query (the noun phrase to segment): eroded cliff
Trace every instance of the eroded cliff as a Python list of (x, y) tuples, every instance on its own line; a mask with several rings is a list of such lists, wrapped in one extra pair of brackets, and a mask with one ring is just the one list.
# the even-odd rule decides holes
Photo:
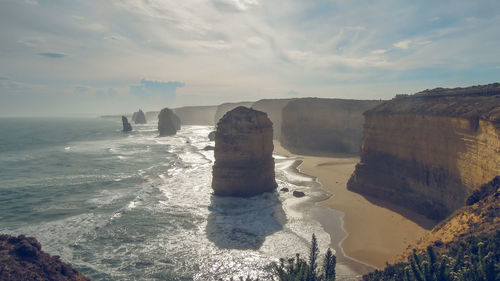
[(281, 139), (282, 115), (283, 108), (293, 99), (263, 99), (253, 103), (252, 108), (266, 113), (273, 124), (273, 138), (277, 140)]
[(247, 107), (251, 107), (253, 103), (254, 102), (237, 102), (235, 103), (224, 103), (217, 106), (216, 112), (214, 118), (214, 124), (217, 124), (222, 117), (229, 111), (234, 109), (240, 106)]
[(217, 106), (187, 106), (173, 109), (174, 113), (180, 118), (182, 125), (205, 125), (214, 126), (214, 117), (217, 110)]
[(360, 150), (364, 118), (363, 117), (363, 112), (380, 104), (382, 101), (362, 100), (327, 99), (319, 98), (301, 98), (289, 101), (284, 107), (282, 111), (281, 140), (282, 145), (291, 152), (302, 154), (329, 153), (341, 153), (358, 154)]
[(480, 186), (500, 174), (500, 83), (466, 88), (429, 90), (410, 96), (399, 96), (365, 113), (365, 118), (361, 159), (347, 186), (350, 190), (377, 197), (408, 207), (433, 219), (442, 219), (465, 204), (467, 198)]
[(213, 171), (212, 186), (215, 195), (228, 196), (251, 196), (265, 192), (274, 190), (277, 186), (275, 179), (273, 151), (273, 130), (272, 123), (267, 116), (266, 113), (244, 107), (237, 107), (224, 115), (217, 124), (217, 129), (215, 135), (215, 162), (213, 166)]

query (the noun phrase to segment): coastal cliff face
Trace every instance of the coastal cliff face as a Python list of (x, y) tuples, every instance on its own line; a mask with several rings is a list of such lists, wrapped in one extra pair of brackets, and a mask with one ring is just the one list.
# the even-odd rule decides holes
[(284, 107), (282, 111), (281, 140), (282, 145), (288, 150), (295, 153), (304, 154), (327, 153), (339, 153), (358, 154), (361, 146), (362, 132), (364, 119), (363, 112), (376, 106), (382, 103), (381, 101), (363, 100), (327, 99), (317, 98), (301, 98), (289, 101)]
[(158, 116), (158, 129), (160, 136), (164, 136), (175, 135), (178, 130), (180, 130), (180, 120), (178, 116), (170, 109), (169, 108), (165, 108), (160, 111), (160, 112)]
[(281, 139), (282, 115), (282, 109), (293, 99), (263, 99), (253, 103), (252, 108), (266, 113), (273, 124), (273, 138), (277, 140)]
[(214, 118), (214, 124), (217, 124), (219, 121), (227, 112), (232, 110), (240, 106), (247, 107), (251, 107), (253, 103), (254, 102), (238, 102), (236, 103), (224, 103), (217, 106), (216, 112)]
[(240, 196), (244, 197), (256, 195), (261, 193), (274, 190), (277, 186), (275, 179), (273, 151), (273, 125), (265, 113), (244, 107), (237, 107), (224, 115), (222, 119), (218, 122), (215, 137), (215, 162), (213, 168), (212, 186), (215, 195), (226, 196)]
[(40, 244), (35, 238), (22, 235), (16, 237), (8, 235), (0, 235), (0, 280), (61, 280), (90, 281), (90, 279), (81, 274), (69, 265), (61, 261), (58, 256), (51, 256), (41, 250), (42, 248)]
[(177, 108), (173, 109), (174, 113), (180, 118), (182, 125), (204, 125), (213, 126), (215, 125), (214, 120), (215, 115), (217, 110), (217, 106), (187, 106), (185, 107)]
[(361, 159), (348, 184), (350, 190), (384, 199), (410, 208), (433, 219), (442, 219), (465, 204), (466, 200), (473, 191), (499, 174), (500, 168), (500, 83), (491, 85), (454, 89), (435, 89), (408, 96), (398, 97), (366, 112)]

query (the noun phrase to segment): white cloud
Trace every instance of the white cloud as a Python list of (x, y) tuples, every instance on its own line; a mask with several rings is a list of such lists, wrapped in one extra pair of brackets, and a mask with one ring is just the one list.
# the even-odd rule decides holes
[(412, 40), (404, 40), (393, 44), (394, 47), (406, 50), (409, 49), (410, 45), (412, 42)]
[[(368, 92), (385, 94), (388, 88), (362, 87), (379, 83), (394, 84), (400, 75), (408, 77), (423, 68), (441, 68), (443, 73), (474, 69), (479, 64), (500, 65), (498, 54), (500, 17), (478, 14), (471, 3), (463, 1), (452, 7), (431, 9), (426, 5), (419, 3), (408, 5), (408, 1), (398, 1), (389, 7), (380, 1), (362, 5), (349, 1), (325, 2), (321, 4), (309, 1), (291, 0), (286, 4), (276, 1), (234, 0), (189, 1), (165, 0), (133, 0), (40, 2), (39, 7), (20, 4), (25, 2), (10, 0), (2, 4), (0, 15), (0, 73), (26, 82), (48, 84), (50, 89), (75, 95), (75, 87), (83, 85), (106, 92), (109, 88), (116, 90), (124, 102), (137, 102), (138, 95), (130, 95), (130, 87), (144, 76), (154, 81), (185, 81), (186, 86), (178, 89), (177, 101), (181, 106), (185, 103), (216, 103), (228, 100), (253, 100), (278, 93), (286, 96), (289, 89), (296, 89), (302, 95), (335, 95), (340, 91), (351, 94), (353, 98), (362, 97)], [(427, 19), (420, 16), (424, 10), (429, 11)], [(492, 4), (491, 11), (499, 9), (500, 4)], [(194, 102), (185, 97), (199, 97)], [(419, 83), (426, 83), (426, 78), (420, 78)], [(433, 87), (427, 84), (421, 88)]]
[(379, 55), (384, 54), (388, 51), (384, 49), (378, 49), (376, 50), (371, 51), (372, 54)]

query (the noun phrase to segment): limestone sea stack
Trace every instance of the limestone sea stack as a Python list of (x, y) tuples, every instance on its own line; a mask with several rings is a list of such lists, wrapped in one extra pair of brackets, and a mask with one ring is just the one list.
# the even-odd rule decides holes
[(133, 118), (133, 120), (135, 123), (136, 124), (145, 124), (147, 123), (145, 114), (144, 113), (140, 108), (139, 111), (135, 113), (134, 114), (135, 118)]
[(220, 120), (217, 125), (217, 129), (215, 135), (215, 161), (213, 169), (212, 187), (215, 195), (226, 196), (230, 196), (247, 197), (274, 190), (277, 186), (275, 179), (273, 151), (273, 125), (266, 113), (241, 106), (226, 113)]
[(128, 121), (127, 117), (123, 116), (122, 115), (123, 131), (123, 132), (127, 132), (132, 131), (132, 127), (130, 123)]
[(160, 136), (164, 136), (175, 135), (178, 130), (180, 130), (180, 120), (178, 116), (170, 109), (169, 108), (165, 108), (160, 111), (160, 112), (158, 116), (158, 129)]

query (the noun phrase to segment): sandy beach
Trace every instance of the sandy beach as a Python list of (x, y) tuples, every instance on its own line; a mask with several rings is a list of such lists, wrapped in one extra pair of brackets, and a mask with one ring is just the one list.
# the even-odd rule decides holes
[[(380, 268), (384, 266), (386, 262), (390, 262), (405, 250), (409, 244), (417, 240), (429, 231), (435, 223), (423, 217), (408, 210), (382, 202), (373, 198), (365, 197), (346, 189), (346, 184), (356, 165), (359, 161), (359, 157), (323, 157), (296, 155), (288, 151), (275, 141), (274, 146), (274, 152), (278, 155), (299, 157), (304, 161), (297, 167), (300, 172), (316, 177), (323, 189), (332, 194), (330, 198), (317, 204), (343, 212), (343, 228), (349, 235), (340, 243), (346, 255), (364, 263)], [(325, 230), (334, 236), (333, 231), (326, 226)], [(395, 208), (399, 210), (399, 213), (394, 212)]]

